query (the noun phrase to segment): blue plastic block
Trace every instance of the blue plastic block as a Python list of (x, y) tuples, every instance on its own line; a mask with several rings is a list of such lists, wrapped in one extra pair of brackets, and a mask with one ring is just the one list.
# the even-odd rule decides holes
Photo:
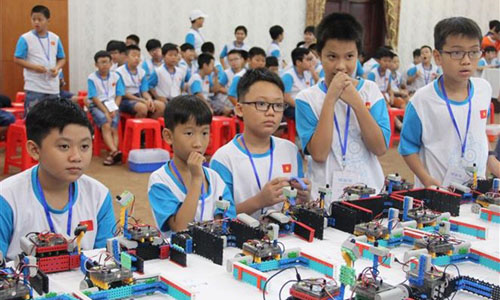
[(494, 215), (493, 214), (491, 222), (496, 223), (500, 223), (500, 216)]
[(192, 239), (188, 239), (187, 241), (186, 239), (186, 247), (185, 252), (189, 254), (192, 253)]
[(238, 279), (239, 270), (237, 268), (233, 268), (233, 277), (234, 279)]
[(480, 218), (484, 220), (488, 221), (488, 214), (484, 212), (481, 212), (480, 214)]
[(244, 272), (242, 272), (242, 276), (241, 280), (244, 282), (251, 284), (252, 286), (256, 286), (257, 288), (257, 278), (254, 276), (248, 273)]
[(172, 296), (174, 299), (179, 300), (190, 300), (191, 298), (191, 297), (178, 290), (177, 288), (170, 286), (169, 285), (168, 294), (168, 295)]
[(500, 272), (500, 263), (492, 260), (488, 258), (480, 256), (479, 259), (479, 264), (494, 270)]
[(389, 243), (389, 241), (385, 240), (378, 240), (378, 242), (379, 246), (384, 247), (388, 247)]
[(432, 259), (432, 263), (435, 265), (439, 266), (448, 265), (450, 262), (450, 256), (444, 255), (443, 256), (439, 256), (435, 258)]
[(257, 268), (255, 269), (261, 270), (259, 271), (265, 272), (277, 269), (279, 268), (279, 264), (277, 260), (268, 260), (270, 261), (265, 261), (259, 264)]

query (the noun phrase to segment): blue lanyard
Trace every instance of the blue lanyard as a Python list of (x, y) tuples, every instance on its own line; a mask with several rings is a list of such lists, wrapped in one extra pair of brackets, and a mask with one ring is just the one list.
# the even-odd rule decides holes
[(468, 101), (468, 111), (466, 127), (465, 134), (463, 140), (458, 127), (457, 123), (450, 105), (450, 102), (447, 95), (444, 85), (444, 80), (442, 75), (439, 80), (439, 82), (447, 107), (449, 113), (455, 129), (458, 135), (461, 145), (461, 156), (463, 159), (464, 155), (466, 146), (467, 138), (469, 130), (471, 118), (471, 101), (470, 84), (469, 82), (468, 93), (466, 101)]
[[(384, 84), (382, 90), (382, 92), (385, 92), (387, 89), (387, 85), (390, 78), (390, 75), (388, 80), (387, 76), (385, 74), (386, 74), (388, 73), (384, 73), (383, 80), (384, 78)], [(380, 68), (378, 68), (377, 71), (378, 73), (380, 78), (382, 78), (382, 76), (380, 72)], [(388, 72), (387, 69), (386, 72)]]
[[(249, 158), (257, 183), (259, 190), (261, 190), (262, 189), (260, 179), (255, 164), (253, 160), (252, 155), (245, 143), (243, 135), (241, 137), (241, 141), (245, 149), (246, 153)], [(271, 139), (270, 146), (270, 163), (268, 175), (268, 181), (270, 181), (272, 176), (273, 164), (273, 144)]]
[(348, 104), (348, 106), (346, 114), (346, 124), (344, 130), (344, 136), (343, 143), (341, 137), (340, 130), (337, 119), (335, 113), (334, 115), (334, 119), (335, 127), (337, 132), (342, 155), (342, 163), (344, 167), (345, 165), (347, 148), (348, 136), (350, 118), (351, 108)]
[[(130, 76), (131, 79), (135, 87), (139, 88), (139, 84), (137, 83), (136, 82), (134, 78), (135, 74), (134, 76), (129, 69), (127, 64), (126, 63), (125, 67)], [(135, 75), (139, 76), (139, 70), (136, 70), (137, 74)], [(139, 79), (138, 81), (140, 81)]]
[[(201, 190), (201, 194), (200, 195), (202, 203), (201, 202), (201, 207), (200, 222), (203, 221), (204, 210), (206, 193), (205, 194), (204, 188), (204, 184), (202, 180)], [(174, 161), (172, 159), (170, 162), (170, 165), (172, 169), (186, 190), (186, 195), (187, 193), (187, 188), (184, 182), (180, 173), (175, 165)]]
[(99, 73), (97, 71), (97, 76), (100, 80), (103, 88), (106, 95), (106, 100), (109, 100), (109, 81), (110, 75), (109, 73), (106, 80), (106, 84), (105, 86), (104, 81)]
[(167, 72), (170, 76), (172, 82), (174, 82), (176, 71), (176, 70), (174, 66), (174, 71), (173, 73), (169, 71), (165, 63), (164, 66), (164, 67)]
[(422, 67), (424, 71), (424, 78), (425, 84), (428, 84), (429, 82), (430, 76), (431, 78), (432, 68), (432, 63), (427, 73), (426, 70), (424, 66), (422, 64)]
[(41, 40), (40, 36), (36, 33), (35, 34), (37, 37), (41, 47), (49, 64), (50, 64), (50, 43), (49, 34), (47, 31), (47, 50), (46, 50), (41, 41)]
[[(50, 212), (47, 201), (46, 201), (42, 187), (38, 178), (38, 174), (37, 173), (36, 180), (37, 187), (39, 191), (42, 204), (44, 208), (44, 210), (49, 226), (50, 230), (52, 233), (56, 233), (53, 222), (51, 217)], [(69, 201), (68, 199), (69, 206), (68, 211), (67, 232), (67, 236), (71, 236), (72, 211), (72, 209), (74, 204), (73, 191), (73, 184), (70, 184), (69, 189)]]

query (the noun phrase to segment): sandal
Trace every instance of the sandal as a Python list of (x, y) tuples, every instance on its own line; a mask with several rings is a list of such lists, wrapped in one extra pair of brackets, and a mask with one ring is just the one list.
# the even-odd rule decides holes
[(122, 159), (123, 155), (121, 151), (118, 150), (112, 154), (113, 160), (114, 164), (122, 162)]
[(108, 166), (110, 166), (114, 164), (114, 159), (112, 154), (110, 153), (103, 162), (103, 165)]

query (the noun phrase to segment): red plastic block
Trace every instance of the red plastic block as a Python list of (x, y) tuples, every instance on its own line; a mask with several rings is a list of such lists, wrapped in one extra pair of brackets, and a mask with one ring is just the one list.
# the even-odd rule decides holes
[(169, 257), (169, 252), (170, 248), (169, 245), (162, 245), (164, 246), (160, 246), (160, 254), (159, 258), (161, 259), (165, 259)]
[(51, 273), (70, 270), (70, 256), (68, 255), (61, 255), (59, 256), (49, 257), (39, 258), (38, 261), (38, 265), (41, 270), (46, 273)]
[(80, 268), (80, 255), (76, 254), (74, 255), (70, 255), (70, 269)]
[(36, 252), (37, 250), (37, 253), (57, 252), (60, 251), (67, 251), (68, 247), (67, 243), (64, 243), (64, 244), (53, 246), (41, 247), (37, 247)]

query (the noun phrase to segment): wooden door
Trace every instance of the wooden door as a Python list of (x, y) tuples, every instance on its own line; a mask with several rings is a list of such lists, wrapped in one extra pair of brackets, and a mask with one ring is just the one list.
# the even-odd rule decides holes
[[(0, 93), (9, 96), (13, 101), (17, 91), (23, 91), (23, 68), (13, 62), (15, 47), (20, 36), (24, 33), (32, 29), (30, 14), (32, 7), (36, 5), (43, 5), (48, 7), (51, 13), (51, 17), (49, 23), (49, 30), (58, 35), (61, 39), (66, 56), (68, 60), (68, 0), (0, 0), (0, 39), (1, 43), (0, 52)], [(67, 61), (63, 69), (66, 82), (69, 82), (69, 62)], [(69, 88), (67, 85), (64, 89)]]

